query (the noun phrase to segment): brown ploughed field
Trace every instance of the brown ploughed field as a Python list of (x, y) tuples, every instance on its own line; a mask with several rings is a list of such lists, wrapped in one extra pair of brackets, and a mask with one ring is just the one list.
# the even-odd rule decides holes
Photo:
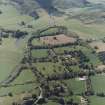
[(49, 36), (41, 37), (40, 40), (45, 44), (51, 45), (64, 44), (69, 43), (73, 43), (77, 40), (75, 38), (67, 36), (63, 34), (54, 36)]

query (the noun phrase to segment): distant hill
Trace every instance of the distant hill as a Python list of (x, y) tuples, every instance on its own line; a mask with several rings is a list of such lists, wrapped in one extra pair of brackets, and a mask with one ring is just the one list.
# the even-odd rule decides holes
[(88, 4), (90, 3), (86, 0), (9, 0), (11, 4), (15, 5), (17, 8), (21, 8), (22, 12), (28, 13), (31, 12), (36, 9), (41, 8), (42, 8), (48, 11), (51, 9), (56, 8), (54, 7), (59, 8), (65, 8), (63, 9), (78, 7), (82, 7), (87, 5)]
[(51, 13), (55, 15), (63, 14), (64, 15), (65, 13), (69, 13), (69, 12), (73, 14), (68, 14), (70, 17), (75, 18), (83, 22), (90, 23), (92, 22), (103, 21), (101, 22), (105, 21), (105, 14), (104, 16), (105, 12), (105, 0), (0, 0), (0, 4), (2, 2), (8, 3), (6, 4), (12, 5), (16, 8), (23, 14), (27, 14), (33, 17), (38, 18), (38, 13), (37, 13), (38, 11), (37, 10), (41, 8), (42, 9), (46, 10), (49, 13)]
[(53, 4), (54, 2), (54, 6), (55, 5), (60, 8), (67, 8), (65, 9), (69, 8), (82, 7), (86, 6), (86, 5), (90, 3), (86, 0), (54, 0)]

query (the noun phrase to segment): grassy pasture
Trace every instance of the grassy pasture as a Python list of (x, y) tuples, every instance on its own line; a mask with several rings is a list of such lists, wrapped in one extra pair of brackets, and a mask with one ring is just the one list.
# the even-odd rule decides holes
[[(60, 25), (64, 26), (64, 25), (68, 27), (69, 30), (78, 34), (81, 38), (86, 39), (92, 38), (95, 39), (99, 39), (105, 37), (105, 32), (104, 27), (105, 25), (103, 24), (89, 24), (87, 25), (83, 23), (78, 20), (74, 19), (70, 19), (70, 17), (68, 20), (66, 16), (62, 17), (54, 17), (55, 23), (56, 25)], [(44, 14), (46, 15), (42, 15), (44, 16), (42, 17), (35, 22), (35, 21), (30, 22), (31, 25), (32, 23), (35, 28), (36, 26), (35, 30), (38, 29), (48, 26), (49, 26), (49, 21), (51, 21), (48, 15)]]
[[(64, 72), (64, 66), (60, 65), (62, 64), (56, 63), (48, 62), (46, 63), (36, 63), (35, 65), (40, 72), (43, 72), (41, 73), (45, 75), (45, 76), (53, 74), (57, 73), (55, 74)], [(55, 71), (57, 72), (54, 72)]]
[(0, 77), (0, 81), (6, 78), (11, 71), (12, 70), (14, 69), (16, 65), (19, 65), (17, 64), (21, 61), (24, 50), (24, 45), (21, 45), (17, 47), (16, 42), (16, 40), (12, 38), (8, 38), (10, 39), (3, 39), (2, 44), (1, 46), (0, 44), (0, 72), (1, 76)]
[[(0, 26), (2, 26), (6, 28), (13, 29), (19, 29), (23, 28), (26, 29), (23, 27), (21, 27), (17, 24), (20, 23), (22, 21), (24, 21), (29, 24), (32, 24), (34, 27), (34, 31), (36, 30), (50, 25), (49, 22), (50, 20), (51, 22), (51, 20), (47, 14), (46, 13), (44, 14), (43, 15), (40, 19), (36, 20), (35, 20), (32, 18), (26, 15), (21, 15), (18, 10), (17, 10), (12, 6), (8, 5), (4, 6), (6, 5), (1, 5), (0, 8), (3, 12), (4, 13), (0, 15)], [(65, 17), (54, 17), (55, 23), (57, 25), (64, 25), (68, 27), (70, 31), (71, 29), (72, 31), (77, 33), (80, 37), (85, 38), (99, 38), (97, 39), (105, 37), (105, 35), (104, 24), (91, 24), (87, 25), (82, 23), (79, 21), (75, 19), (67, 19), (67, 17), (63, 16)], [(45, 32), (48, 33), (54, 31), (56, 31), (56, 29), (52, 29), (48, 31)]]
[[(72, 98), (74, 102), (80, 103), (80, 97), (78, 96), (74, 96), (70, 97), (64, 97), (65, 102), (70, 101)], [(42, 105), (59, 105), (61, 104), (51, 101), (50, 101), (47, 103)]]
[(80, 72), (81, 70), (78, 65), (74, 66), (70, 66), (71, 70), (74, 72)]
[(39, 38), (34, 38), (32, 41), (32, 45), (38, 46), (41, 45), (39, 46), (43, 45), (43, 41), (42, 43)]
[(31, 50), (32, 57), (35, 58), (47, 57), (48, 55), (48, 50), (44, 49), (34, 50), (35, 49)]
[(92, 52), (94, 51), (90, 48), (88, 48), (80, 46), (79, 49), (81, 49), (83, 53), (87, 56), (88, 59), (89, 57), (90, 62), (89, 63), (93, 64), (95, 66), (100, 65), (102, 63), (97, 54), (93, 54)]
[(72, 98), (74, 102), (80, 103), (80, 96), (74, 95), (72, 96), (68, 96), (64, 97), (64, 98), (66, 102), (71, 100)]
[(21, 72), (21, 74), (10, 84), (19, 84), (24, 83), (28, 81), (35, 81), (36, 79), (36, 78), (32, 72), (31, 70), (27, 69)]
[(18, 94), (26, 91), (29, 91), (37, 86), (36, 85), (35, 83), (33, 84), (28, 84), (22, 85), (18, 85), (11, 87), (4, 87), (0, 88), (0, 94), (1, 96), (5, 95), (9, 95), (7, 94), (11, 92), (14, 94)]
[(70, 51), (79, 50), (74, 47), (76, 46), (68, 46), (66, 47), (62, 47), (56, 48), (54, 49), (57, 54), (64, 54), (65, 49), (66, 51)]
[(26, 15), (21, 15), (19, 11), (17, 9), (10, 5), (0, 5), (0, 9), (2, 12), (2, 14), (0, 14), (0, 26), (5, 28), (12, 29), (12, 30), (15, 29), (20, 29), (23, 28), (19, 25), (21, 22), (22, 21), (29, 22), (33, 19), (32, 18)]
[(90, 98), (89, 96), (90, 105), (105, 105), (105, 98), (103, 97), (91, 96)]
[(59, 105), (61, 104), (51, 101), (47, 102), (49, 103), (42, 104), (45, 105)]
[(68, 80), (64, 80), (65, 84), (66, 83), (70, 90), (71, 90), (76, 94), (82, 93), (85, 92), (85, 81), (81, 81), (74, 79), (70, 79)]
[[(32, 70), (26, 70), (22, 71), (20, 75), (10, 84), (15, 86), (5, 87), (1, 87), (0, 90), (0, 95), (3, 96), (1, 95), (6, 95), (11, 92), (14, 94), (18, 94), (22, 92), (29, 91), (32, 89), (33, 89), (38, 86), (37, 83), (37, 81), (36, 83), (28, 84), (24, 84), (25, 82), (32, 81), (36, 81), (35, 75), (34, 77), (34, 74), (30, 71)], [(23, 84), (21, 85), (13, 85), (15, 84)]]
[(47, 35), (45, 34), (49, 35), (49, 34), (58, 32), (58, 28), (54, 27), (55, 28), (51, 28), (39, 34), (43, 35)]
[(105, 92), (105, 84), (104, 83), (105, 79), (105, 75), (103, 74), (104, 75), (100, 75), (92, 76), (91, 78), (93, 90), (98, 93), (99, 92)]

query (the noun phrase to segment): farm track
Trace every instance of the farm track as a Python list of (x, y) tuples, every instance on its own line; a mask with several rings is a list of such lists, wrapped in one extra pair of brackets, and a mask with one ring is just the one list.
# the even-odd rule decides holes
[(37, 81), (27, 81), (23, 83), (18, 83), (20, 84), (16, 83), (18, 84), (12, 84), (2, 85), (2, 87), (11, 87), (24, 85), (29, 84), (33, 84)]
[(5, 80), (0, 83), (2, 85), (6, 85), (12, 82), (19, 76), (23, 69), (22, 70), (23, 66), (25, 69), (26, 65), (22, 64), (18, 65), (15, 67), (15, 68)]

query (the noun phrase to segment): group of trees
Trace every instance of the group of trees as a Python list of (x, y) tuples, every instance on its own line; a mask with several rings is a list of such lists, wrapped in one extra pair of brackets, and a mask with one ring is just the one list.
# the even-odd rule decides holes
[(101, 51), (103, 52), (99, 52), (99, 54), (98, 54), (100, 58), (104, 65), (105, 63), (105, 51)]
[(103, 92), (95, 94), (100, 97), (105, 97), (105, 93)]
[[(68, 57), (63, 56), (65, 57), (61, 57), (61, 60), (63, 65), (69, 67), (67, 66), (79, 65), (79, 68), (90, 70), (90, 69), (94, 69), (94, 67), (92, 63), (90, 65), (89, 62), (90, 61), (88, 57), (86, 56), (85, 55), (81, 50), (77, 50), (71, 51), (65, 50), (63, 55), (71, 55)], [(64, 58), (68, 58), (68, 60), (67, 60)], [(74, 59), (71, 58), (76, 58)]]
[(0, 9), (0, 14), (2, 14), (3, 13)]
[(0, 32), (1, 30), (0, 36), (6, 38), (8, 38), (10, 36), (15, 38), (19, 38), (24, 37), (29, 33), (25, 31), (15, 30), (11, 30), (1, 29)]
[(19, 39), (20, 38), (26, 36), (28, 33), (26, 31), (22, 31), (18, 30), (17, 31), (16, 30), (12, 36)]

